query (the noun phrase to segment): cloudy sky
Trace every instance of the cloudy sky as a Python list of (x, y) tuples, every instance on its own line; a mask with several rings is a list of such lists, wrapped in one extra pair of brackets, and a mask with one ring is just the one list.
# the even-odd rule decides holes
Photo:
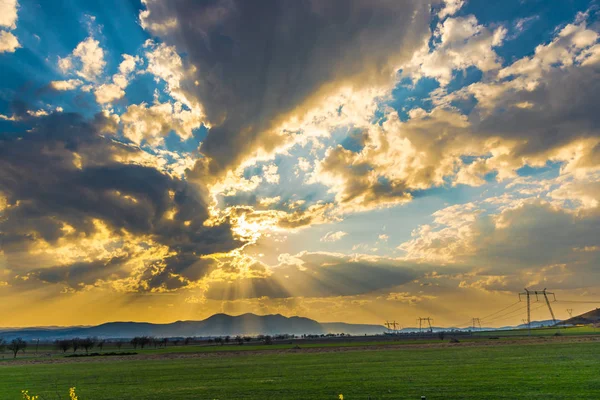
[[(393, 319), (408, 327), (418, 317), (432, 317), (436, 325), (463, 325), (515, 303), (523, 287), (552, 289), (560, 299), (574, 302), (555, 304), (557, 317), (567, 317), (567, 308), (585, 312), (600, 295), (600, 3), (596, 0), (439, 0), (277, 0), (256, 2), (239, 0), (0, 0), (0, 326), (92, 324), (115, 320), (163, 322), (204, 318), (216, 312), (300, 315), (323, 321), (380, 323)], [(519, 324), (526, 314), (518, 304), (512, 310), (481, 321), (490, 325)], [(548, 319), (547, 310), (534, 311), (533, 319)]]

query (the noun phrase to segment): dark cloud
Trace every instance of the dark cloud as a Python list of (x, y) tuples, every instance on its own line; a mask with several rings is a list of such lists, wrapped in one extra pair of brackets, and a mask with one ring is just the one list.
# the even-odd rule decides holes
[(356, 261), (340, 255), (332, 255), (321, 253), (306, 253), (298, 257), (305, 263), (300, 267), (296, 265), (283, 265), (273, 268), (271, 276), (260, 278), (241, 279), (231, 282), (222, 282), (212, 283), (207, 293), (207, 298), (230, 300), (242, 298), (257, 298), (265, 296), (272, 298), (348, 296), (369, 293), (409, 283), (419, 277), (423, 273), (400, 263)]
[(201, 102), (212, 127), (200, 150), (211, 159), (207, 173), (217, 174), (236, 164), (247, 154), (251, 154), (259, 148), (270, 150), (283, 139), (276, 133), (271, 131), (290, 114), (301, 115), (310, 106), (337, 88), (346, 85), (357, 88), (389, 81), (398, 65), (411, 57), (414, 50), (423, 43), (429, 28), (430, 4), (419, 0), (337, 0), (324, 2), (319, 0), (274, 0), (255, 2), (240, 0), (179, 0), (175, 1), (149, 0), (141, 23), (168, 44), (173, 44), (197, 70), (182, 83), (182, 89)]
[[(526, 140), (515, 152), (516, 156), (533, 155), (561, 147), (579, 138), (600, 137), (600, 115), (597, 111), (598, 92), (600, 94), (600, 64), (585, 66), (580, 66), (562, 69), (553, 68), (542, 76), (534, 90), (512, 90), (505, 93), (498, 101), (490, 115), (488, 109), (480, 110), (476, 108), (470, 118), (475, 124), (474, 131), (478, 134), (488, 134), (492, 136), (500, 136), (507, 139)], [(530, 108), (517, 108), (515, 104), (531, 104)]]
[[(27, 251), (29, 247), (42, 240), (52, 245), (70, 233), (64, 230), (65, 223), (73, 227), (78, 237), (91, 235), (99, 229), (93, 221), (100, 220), (111, 230), (111, 235), (119, 237), (125, 234), (148, 237), (159, 244), (165, 245), (176, 255), (164, 260), (166, 272), (179, 272), (183, 265), (193, 265), (200, 255), (232, 250), (241, 244), (233, 238), (230, 225), (226, 223), (211, 228), (203, 225), (208, 216), (207, 205), (200, 190), (151, 166), (141, 165), (135, 161), (149, 157), (137, 148), (120, 143), (104, 135), (110, 127), (110, 121), (100, 115), (90, 121), (76, 114), (56, 114), (46, 117), (26, 120), (33, 127), (24, 134), (0, 133), (0, 192), (6, 199), (8, 206), (0, 220), (0, 246), (9, 260), (8, 268), (18, 270), (21, 266), (20, 260), (12, 255)], [(36, 273), (39, 279), (49, 282), (68, 275), (70, 281), (75, 276), (84, 276), (85, 264), (77, 264)], [(124, 259), (97, 262), (104, 263), (106, 274), (110, 273), (109, 265), (123, 264)], [(88, 268), (101, 271), (100, 264), (89, 264)], [(191, 274), (196, 278), (202, 274), (201, 269)]]

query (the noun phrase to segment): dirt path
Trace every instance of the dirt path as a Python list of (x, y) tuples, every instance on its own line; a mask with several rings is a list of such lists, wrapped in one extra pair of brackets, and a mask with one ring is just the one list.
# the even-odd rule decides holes
[(87, 357), (69, 358), (59, 356), (48, 358), (39, 358), (8, 360), (0, 360), (0, 368), (21, 365), (81, 363), (165, 360), (219, 358), (231, 358), (243, 356), (289, 354), (308, 354), (331, 353), (363, 351), (398, 351), (418, 349), (489, 347), (516, 345), (533, 345), (567, 343), (600, 342), (600, 336), (573, 336), (569, 337), (542, 337), (511, 339), (505, 338), (497, 340), (485, 339), (453, 343), (447, 341), (438, 343), (427, 343), (391, 342), (374, 345), (354, 346), (333, 346), (278, 349), (227, 351), (195, 352), (177, 352), (154, 354), (140, 354), (128, 356)]

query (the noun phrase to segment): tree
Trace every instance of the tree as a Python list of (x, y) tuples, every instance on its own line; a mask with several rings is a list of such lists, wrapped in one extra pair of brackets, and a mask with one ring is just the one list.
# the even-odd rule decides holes
[(121, 340), (117, 340), (115, 343), (115, 346), (118, 347), (116, 348), (120, 350), (122, 346), (123, 342)]
[(184, 340), (184, 345), (188, 345), (193, 339), (192, 337), (186, 337)]
[(439, 339), (443, 341), (445, 337), (445, 333), (444, 331), (440, 331), (439, 333), (438, 331), (438, 335)]
[(226, 335), (224, 341), (225, 339), (225, 343), (229, 343), (231, 338), (229, 335)]
[(71, 341), (71, 345), (74, 353), (77, 351), (81, 344), (81, 339), (77, 338), (73, 338)]
[(137, 347), (139, 343), (139, 337), (136, 337), (132, 338), (130, 342), (131, 344), (134, 348), (135, 349), (137, 349)]
[(240, 345), (243, 345), (244, 343), (244, 339), (240, 336), (239, 335), (235, 337), (235, 341)]
[(81, 341), (81, 346), (85, 349), (86, 353), (87, 355), (89, 351), (89, 350), (94, 347), (95, 343), (95, 339), (91, 338), (92, 337), (88, 337), (82, 340)]
[(72, 345), (72, 341), (70, 340), (64, 339), (62, 340), (57, 340), (55, 343), (57, 348), (63, 351), (63, 353), (65, 353), (70, 349)]
[(17, 339), (13, 339), (7, 347), (9, 350), (13, 352), (14, 358), (16, 358), (18, 352), (20, 351), (24, 351), (27, 346), (27, 343), (21, 338), (15, 338)]
[(273, 344), (273, 340), (271, 336), (270, 335), (266, 335), (264, 339), (264, 343), (267, 345), (269, 345)]
[(4, 339), (0, 338), (0, 352), (4, 352), (6, 345), (6, 343)]
[(96, 345), (99, 349), (101, 352), (103, 349), (103, 348), (105, 341), (106, 340), (102, 339), (100, 341), (99, 339)]
[(138, 338), (139, 340), (139, 342), (138, 342), (141, 348), (142, 349), (152, 341), (152, 338), (147, 336), (143, 336)]

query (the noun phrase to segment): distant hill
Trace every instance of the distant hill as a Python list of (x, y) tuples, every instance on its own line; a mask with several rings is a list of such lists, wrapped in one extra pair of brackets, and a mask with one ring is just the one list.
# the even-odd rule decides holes
[(596, 309), (577, 316), (571, 318), (560, 322), (559, 325), (589, 325), (596, 324), (600, 323), (600, 308), (596, 308)]
[(326, 323), (322, 324), (309, 318), (297, 317), (286, 317), (278, 314), (261, 316), (249, 313), (237, 316), (223, 314), (216, 314), (202, 321), (181, 321), (165, 324), (160, 324), (133, 322), (114, 322), (88, 327), (6, 329), (0, 332), (0, 337), (9, 340), (16, 337), (21, 337), (26, 340), (38, 339), (51, 340), (63, 338), (95, 336), (102, 338), (129, 338), (137, 336), (182, 337), (194, 336), (198, 337), (273, 334), (293, 334), (298, 335), (307, 334), (348, 333), (354, 335), (359, 335), (381, 333), (385, 330), (384, 326), (337, 323)]
[(322, 323), (320, 324), (325, 332), (326, 333), (344, 333), (352, 335), (371, 335), (382, 334), (386, 329), (383, 325), (354, 324), (342, 323), (336, 322), (338, 323)]

